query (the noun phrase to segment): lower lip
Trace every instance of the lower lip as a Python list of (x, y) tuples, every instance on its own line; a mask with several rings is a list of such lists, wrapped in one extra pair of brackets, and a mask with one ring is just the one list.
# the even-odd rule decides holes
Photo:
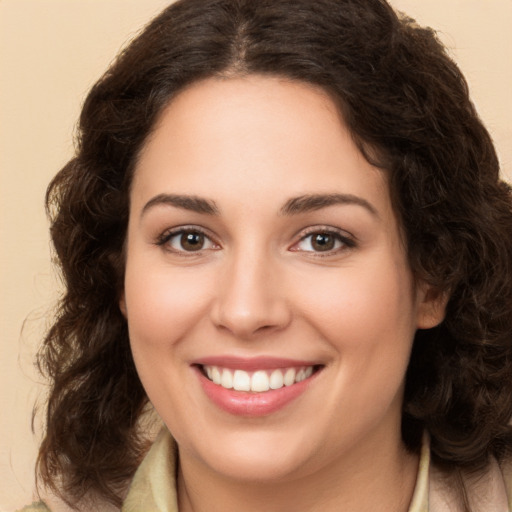
[(212, 382), (197, 368), (200, 382), (206, 394), (213, 403), (223, 410), (233, 415), (253, 417), (263, 416), (271, 414), (280, 410), (303, 394), (315, 378), (319, 372), (315, 372), (312, 376), (302, 381), (289, 386), (285, 386), (279, 389), (256, 393), (250, 392), (236, 391), (232, 389), (227, 389)]

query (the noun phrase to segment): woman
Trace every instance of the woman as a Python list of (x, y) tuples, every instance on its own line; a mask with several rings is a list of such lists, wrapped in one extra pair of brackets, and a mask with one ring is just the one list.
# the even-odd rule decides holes
[[(499, 167), (493, 146), (470, 101), (464, 79), (432, 32), (396, 15), (383, 0), (324, 0), (318, 1), (182, 0), (167, 9), (124, 51), (90, 93), (82, 110), (78, 153), (56, 177), (47, 191), (53, 241), (68, 290), (39, 358), (53, 385), (48, 404), (47, 428), (38, 459), (39, 479), (71, 505), (100, 509), (107, 502), (127, 510), (323, 510), (379, 511), (508, 510), (509, 499), (512, 398), (512, 203), (509, 187), (499, 180)], [(149, 451), (145, 424), (150, 402), (165, 425)]]

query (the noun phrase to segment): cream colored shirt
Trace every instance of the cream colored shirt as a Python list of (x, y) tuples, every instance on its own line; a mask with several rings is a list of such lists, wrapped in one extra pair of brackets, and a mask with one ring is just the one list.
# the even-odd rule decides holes
[[(163, 429), (158, 436), (135, 474), (122, 508), (122, 512), (178, 512), (175, 476), (176, 446), (167, 429)], [(512, 463), (501, 468), (494, 460), (484, 474), (463, 476), (472, 512), (512, 512)], [(409, 512), (462, 512), (459, 501), (439, 470), (431, 464), (428, 440), (422, 445), (418, 474)], [(49, 509), (39, 503), (25, 508), (22, 512), (49, 512)]]

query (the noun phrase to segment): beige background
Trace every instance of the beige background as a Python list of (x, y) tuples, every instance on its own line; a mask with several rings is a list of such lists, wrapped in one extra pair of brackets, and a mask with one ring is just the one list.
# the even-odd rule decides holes
[[(164, 6), (168, 4), (168, 0), (0, 0), (0, 347), (0, 511), (13, 510), (31, 500), (33, 491), (33, 467), (37, 444), (30, 428), (33, 401), (44, 398), (44, 390), (32, 365), (33, 356), (58, 293), (58, 279), (51, 270), (47, 225), (43, 209), (44, 188), (54, 174), (72, 154), (72, 132), (84, 95), (126, 40)], [(468, 78), (475, 102), (497, 145), (505, 175), (512, 179), (512, 30), (512, 0), (393, 0), (393, 4), (424, 23), (438, 29)]]

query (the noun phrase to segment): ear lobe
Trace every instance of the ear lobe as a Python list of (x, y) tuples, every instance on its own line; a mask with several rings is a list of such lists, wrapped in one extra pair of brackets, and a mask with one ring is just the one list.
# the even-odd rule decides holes
[(119, 300), (119, 306), (120, 310), (125, 318), (127, 317), (127, 312), (125, 296), (124, 291), (123, 292)]
[(449, 293), (446, 291), (441, 291), (423, 282), (418, 286), (418, 298), (417, 329), (429, 329), (437, 326), (444, 320), (446, 312), (446, 308), (449, 298)]

